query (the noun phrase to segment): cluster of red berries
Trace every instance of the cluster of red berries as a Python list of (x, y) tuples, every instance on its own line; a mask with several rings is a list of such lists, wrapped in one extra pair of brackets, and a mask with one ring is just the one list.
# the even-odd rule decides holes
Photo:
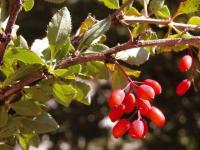
[[(180, 59), (178, 67), (181, 72), (186, 72), (191, 68), (192, 64), (192, 57), (189, 55), (185, 55)], [(181, 81), (178, 85), (176, 89), (176, 93), (180, 96), (184, 95), (189, 89), (191, 85), (191, 81), (189, 79), (185, 79)]]
[[(134, 81), (130, 82), (124, 90), (120, 89), (114, 90), (111, 95), (108, 101), (110, 109), (109, 116), (112, 122), (119, 121), (115, 125), (112, 131), (113, 137), (118, 138), (124, 135), (129, 131), (129, 135), (133, 138), (144, 138), (148, 131), (148, 126), (147, 121), (141, 116), (144, 116), (150, 119), (156, 126), (161, 127), (165, 124), (165, 117), (163, 113), (159, 109), (154, 106), (153, 105), (152, 107), (150, 102), (154, 99), (155, 95), (161, 94), (162, 90), (161, 86), (160, 85), (157, 81), (149, 79), (147, 79), (143, 82), (138, 82)], [(136, 119), (135, 121), (135, 116), (137, 113)]]

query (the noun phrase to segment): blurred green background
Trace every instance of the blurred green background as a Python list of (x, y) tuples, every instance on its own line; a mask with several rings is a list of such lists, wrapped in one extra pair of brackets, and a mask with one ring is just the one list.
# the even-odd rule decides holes
[[(163, 94), (155, 99), (154, 104), (160, 108), (165, 113), (167, 120), (166, 126), (160, 129), (149, 122), (150, 130), (146, 139), (140, 140), (131, 139), (127, 136), (117, 140), (111, 137), (111, 125), (107, 119), (105, 118), (108, 113), (107, 100), (111, 91), (110, 82), (100, 81), (94, 84), (94, 93), (91, 106), (86, 106), (76, 102), (73, 102), (69, 108), (65, 108), (57, 104), (53, 101), (49, 101), (50, 112), (56, 119), (61, 126), (59, 130), (56, 132), (41, 136), (42, 143), (40, 147), (40, 150), (113, 150), (200, 150), (200, 101), (199, 92), (195, 93), (193, 88), (185, 95), (181, 97), (178, 97), (175, 92), (176, 85), (187, 76), (186, 74), (178, 72), (177, 65), (178, 60), (186, 51), (180, 53), (160, 54), (161, 55), (152, 56), (150, 60), (141, 66), (136, 68), (142, 70), (142, 76), (137, 80), (141, 81), (146, 78), (151, 78), (160, 82), (163, 88)], [(52, 16), (58, 9), (64, 6), (67, 6), (71, 13), (73, 24), (73, 31), (74, 33), (86, 16), (90, 13), (98, 19), (102, 19), (112, 12), (103, 6), (103, 4), (96, 0), (67, 0), (66, 3), (57, 5), (48, 3), (41, 0), (36, 0), (35, 8), (28, 13), (22, 12), (19, 17), (17, 22), (21, 27), (18, 33), (22, 35), (28, 40), (30, 47), (35, 38), (44, 38), (46, 31), (46, 27)], [(107, 35), (108, 37), (107, 43), (110, 47), (119, 43), (125, 42), (128, 39), (126, 30), (119, 26), (117, 26), (109, 31)], [(166, 1), (173, 13), (177, 6), (182, 1), (183, 0), (168, 0)], [(198, 80), (195, 81), (198, 85)]]

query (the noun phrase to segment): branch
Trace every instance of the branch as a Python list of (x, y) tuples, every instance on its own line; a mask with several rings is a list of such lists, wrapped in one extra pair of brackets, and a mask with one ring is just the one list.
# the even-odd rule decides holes
[(200, 31), (200, 26), (198, 25), (187, 24), (181, 23), (171, 22), (171, 20), (161, 19), (157, 19), (145, 17), (140, 17), (128, 16), (124, 16), (123, 19), (124, 22), (128, 24), (141, 23), (155, 24), (158, 25), (166, 25), (173, 26), (179, 29), (184, 29), (190, 31)]
[[(69, 67), (74, 65), (81, 64), (91, 61), (106, 61), (111, 55), (116, 53), (122, 51), (133, 48), (151, 46), (173, 46), (177, 44), (194, 44), (192, 43), (200, 44), (200, 36), (195, 36), (187, 39), (183, 38), (169, 39), (149, 40), (141, 40), (134, 42), (129, 41), (129, 42), (114, 47), (97, 54), (81, 55), (71, 58), (63, 59), (56, 67), (56, 69), (60, 69)], [(23, 89), (25, 85), (26, 86), (29, 85), (34, 82), (42, 80), (48, 74), (44, 72), (37, 72), (39, 73), (34, 73), (23, 80), (14, 85), (5, 91), (1, 94), (0, 95), (0, 100), (4, 100), (8, 97), (17, 92)]]
[(23, 0), (14, 0), (14, 2), (12, 4), (11, 12), (9, 17), (7, 25), (5, 31), (5, 36), (6, 38), (4, 42), (0, 43), (0, 63), (2, 63), (2, 61), (6, 48), (9, 43), (11, 39), (12, 30), (14, 26), (17, 19), (19, 13), (21, 9), (22, 1)]

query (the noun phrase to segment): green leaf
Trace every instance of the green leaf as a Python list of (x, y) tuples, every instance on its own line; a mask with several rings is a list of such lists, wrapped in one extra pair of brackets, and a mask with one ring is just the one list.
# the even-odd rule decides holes
[(200, 6), (200, 1), (198, 0), (184, 0), (184, 2), (181, 2), (178, 9), (176, 14), (178, 15), (182, 14), (186, 14), (193, 13), (199, 10)]
[(124, 61), (132, 65), (138, 65), (138, 66), (142, 64), (148, 60), (150, 55), (150, 52), (149, 52), (143, 48), (131, 48), (133, 49), (129, 49), (125, 51), (118, 52), (116, 55), (116, 59), (119, 59)]
[(12, 0), (1, 0), (0, 3), (0, 8), (1, 6), (0, 11), (0, 23), (4, 22), (9, 15), (10, 9), (11, 4)]
[(3, 150), (13, 150), (13, 147), (6, 144), (0, 144), (0, 149)]
[(88, 49), (85, 49), (87, 50), (83, 53), (87, 54), (90, 54), (102, 52), (103, 51), (109, 49), (109, 47), (103, 44), (99, 43), (91, 45)]
[(0, 139), (11, 137), (15, 136), (17, 132), (17, 131), (20, 127), (22, 125), (21, 120), (22, 122), (22, 118), (20, 117), (11, 117), (13, 118), (9, 118), (8, 122), (5, 127), (1, 128), (0, 131)]
[(20, 61), (21, 61), (27, 64), (43, 64), (43, 65), (45, 64), (42, 59), (33, 52), (30, 50), (22, 48), (17, 48), (11, 47), (7, 49), (5, 55), (4, 54), (4, 59), (7, 59), (5, 60), (12, 64), (12, 62), (17, 60)]
[(167, 5), (165, 5), (158, 11), (157, 11), (155, 15), (160, 18), (166, 19), (170, 18), (170, 14), (171, 16), (169, 8), (168, 9)]
[(22, 5), (25, 11), (29, 11), (33, 8), (34, 4), (34, 0), (25, 0), (23, 4)]
[(93, 25), (84, 35), (82, 39), (78, 49), (81, 50), (82, 50), (89, 47), (95, 39), (96, 39), (106, 32), (110, 27), (111, 23), (110, 19), (105, 19), (103, 20), (102, 20)]
[(24, 37), (20, 35), (20, 36), (17, 37), (17, 38), (14, 42), (15, 47), (20, 47), (26, 49), (30, 48), (28, 46), (28, 44)]
[(66, 7), (64, 7), (55, 14), (49, 24), (47, 30), (47, 35), (49, 42), (51, 50), (51, 56), (53, 59), (57, 51), (63, 46), (64, 42), (65, 43), (71, 32), (72, 28), (71, 18), (70, 13)]
[(57, 102), (67, 107), (76, 96), (77, 92), (73, 87), (73, 86), (68, 84), (65, 82), (58, 80), (56, 80), (53, 84), (52, 91), (53, 89), (53, 94), (55, 97)]
[(152, 13), (156, 13), (157, 12), (163, 7), (165, 0), (151, 0), (149, 7), (149, 8)]
[(109, 77), (109, 73), (107, 68), (103, 62), (97, 61), (93, 61), (82, 65), (83, 70), (82, 73), (95, 78), (98, 79), (106, 79), (106, 81)]
[(54, 120), (50, 114), (46, 113), (39, 116), (35, 117), (32, 119), (30, 119), (26, 118), (22, 120), (23, 124), (22, 132), (25, 133), (36, 133), (38, 134), (50, 132), (57, 130), (59, 127), (59, 126), (55, 120)]
[(200, 17), (196, 16), (192, 16), (194, 17), (191, 17), (187, 23), (189, 24), (198, 25), (200, 26)]
[(21, 101), (11, 104), (11, 108), (18, 114), (24, 116), (35, 116), (40, 115), (44, 112), (40, 107), (40, 105), (35, 102), (31, 100), (19, 100)]
[(24, 150), (28, 150), (31, 145), (37, 147), (38, 147), (39, 143), (40, 140), (38, 135), (34, 133), (30, 134), (21, 134), (19, 137), (19, 142), (23, 149)]
[(55, 3), (59, 4), (65, 2), (67, 0), (44, 0), (51, 3)]
[(8, 121), (8, 115), (7, 108), (4, 106), (0, 106), (0, 128), (4, 127), (6, 125)]
[(141, 16), (140, 12), (134, 7), (130, 7), (130, 8), (125, 10), (125, 15), (128, 16)]
[(119, 0), (102, 0), (105, 6), (109, 8), (110, 9), (118, 9), (119, 7)]
[(127, 79), (123, 72), (115, 65), (115, 68), (113, 73), (112, 74), (112, 88), (115, 89), (120, 89), (125, 87), (127, 83)]
[(91, 103), (91, 96), (90, 94), (91, 88), (87, 83), (83, 82), (74, 81), (72, 84), (75, 89), (76, 89), (77, 93), (76, 97), (75, 98), (76, 100), (86, 105), (90, 105)]

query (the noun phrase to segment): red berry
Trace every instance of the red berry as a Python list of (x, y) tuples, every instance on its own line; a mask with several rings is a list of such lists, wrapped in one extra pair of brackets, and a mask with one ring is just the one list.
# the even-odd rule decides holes
[(129, 135), (133, 138), (144, 138), (146, 134), (148, 131), (148, 127), (146, 121), (143, 119), (139, 120), (135, 120), (133, 123), (132, 121), (129, 131)]
[(111, 95), (108, 101), (110, 108), (112, 108), (117, 105), (120, 105), (122, 102), (125, 96), (125, 92), (123, 90), (119, 89), (115, 90), (114, 90)]
[(179, 83), (176, 89), (176, 91), (177, 95), (181, 96), (185, 94), (189, 89), (191, 85), (191, 81), (187, 79), (185, 79)]
[(125, 107), (126, 106), (121, 104), (116, 107), (112, 108), (110, 112), (109, 113), (109, 118), (110, 118), (112, 122), (114, 122), (120, 119), (124, 113)]
[(146, 79), (144, 82), (144, 84), (151, 86), (154, 90), (155, 94), (157, 95), (161, 94), (162, 90), (161, 86), (157, 81), (150, 79)]
[(122, 103), (123, 104), (125, 105), (125, 112), (128, 113), (132, 112), (135, 106), (135, 98), (134, 94), (130, 93), (126, 94), (126, 95)]
[(151, 105), (149, 101), (145, 100), (137, 100), (137, 105), (139, 109), (141, 114), (146, 116), (151, 108)]
[(186, 72), (187, 71), (191, 68), (192, 64), (192, 57), (190, 55), (186, 55), (184, 56), (180, 59), (179, 64), (178, 66), (180, 71), (182, 72)]
[(129, 130), (130, 126), (130, 122), (126, 119), (123, 119), (119, 121), (114, 127), (112, 131), (112, 135), (116, 138), (118, 138), (122, 136)]
[(166, 121), (164, 114), (157, 108), (153, 106), (152, 105), (150, 112), (149, 110), (148, 116), (153, 123), (157, 126), (160, 127), (164, 126), (164, 125)]
[(137, 92), (137, 97), (140, 99), (147, 100), (151, 101), (150, 100), (154, 99), (155, 95), (155, 93), (152, 87), (144, 84), (142, 85), (140, 85), (137, 89), (136, 94)]

